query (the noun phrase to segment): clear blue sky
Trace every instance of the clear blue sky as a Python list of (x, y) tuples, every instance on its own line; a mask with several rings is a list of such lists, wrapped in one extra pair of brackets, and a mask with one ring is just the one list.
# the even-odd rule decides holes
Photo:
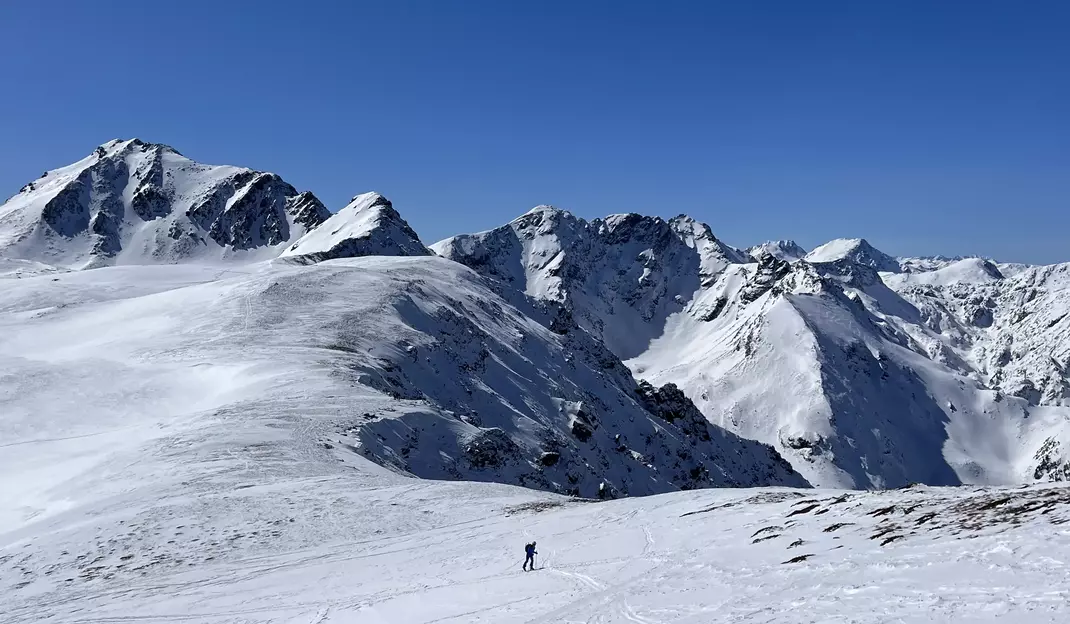
[(709, 223), (717, 236), (740, 247), (772, 238), (794, 238), (808, 248), (835, 236), (862, 236), (893, 254), (982, 254), (1013, 261), (1070, 261), (1070, 2), (1034, 0), (1027, 2), (549, 2), (470, 1), (382, 2), (74, 1), (9, 0), (0, 4), (0, 193), (6, 197), (43, 171), (77, 160), (111, 137), (135, 137), (169, 144), (193, 159), (272, 170), (337, 210), (354, 194), (375, 189), (387, 195), (426, 241), (500, 225), (537, 204), (550, 203), (587, 217), (630, 211), (669, 216), (684, 212)]

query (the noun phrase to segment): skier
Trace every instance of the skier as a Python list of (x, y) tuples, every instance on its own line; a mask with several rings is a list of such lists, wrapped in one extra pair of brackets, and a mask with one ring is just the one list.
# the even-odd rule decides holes
[(538, 554), (535, 548), (536, 544), (534, 541), (525, 545), (525, 550), (526, 556), (525, 561), (522, 567), (526, 571), (528, 571), (529, 562), (531, 566), (530, 570), (534, 570), (534, 556)]

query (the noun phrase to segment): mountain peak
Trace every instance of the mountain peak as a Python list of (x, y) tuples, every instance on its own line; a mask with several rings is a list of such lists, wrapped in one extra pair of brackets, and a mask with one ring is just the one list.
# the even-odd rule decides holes
[(556, 223), (562, 220), (575, 220), (578, 218), (569, 211), (550, 205), (537, 205), (514, 219), (511, 223), (535, 223), (540, 224), (544, 222)]
[(588, 221), (558, 210), (541, 209), (520, 217), (504, 227), (487, 232), (456, 236), (433, 245), (438, 254), (462, 263), (533, 298), (554, 302), (568, 307), (578, 325), (602, 340), (613, 352), (624, 359), (636, 355), (661, 333), (666, 318), (681, 311), (698, 290), (732, 265), (751, 261), (746, 255), (718, 241), (707, 226), (683, 215), (668, 221), (660, 217), (631, 213), (614, 215)]
[(779, 240), (775, 241), (768, 241), (750, 248), (746, 251), (757, 260), (764, 256), (772, 256), (780, 260), (788, 261), (792, 261), (801, 259), (807, 255), (807, 251), (799, 245), (794, 240)]
[(231, 166), (206, 165), (192, 161), (169, 146), (136, 139), (108, 140), (80, 161), (45, 173), (0, 206), (0, 254), (70, 268), (88, 268), (118, 263), (135, 264), (235, 258), (252, 261), (276, 256), (286, 242), (298, 238), (331, 215), (311, 193), (301, 194), (277, 175)]
[(815, 264), (821, 264), (845, 262), (866, 266), (881, 272), (901, 272), (901, 267), (897, 260), (875, 248), (865, 238), (840, 238), (828, 242), (814, 249), (804, 257), (805, 261)]
[(179, 156), (183, 155), (174, 148), (166, 144), (146, 142), (138, 138), (126, 139), (122, 139), (116, 138), (100, 145), (95, 149), (93, 154), (99, 158), (128, 153), (135, 150), (143, 152), (154, 151), (168, 152)]
[(690, 216), (685, 214), (680, 214), (670, 219), (668, 222), (672, 228), (676, 231), (690, 234), (697, 237), (713, 237), (712, 231), (707, 224), (697, 220)]
[(280, 257), (293, 258), (301, 262), (319, 262), (331, 259), (373, 255), (386, 256), (428, 256), (432, 252), (422, 244), (417, 235), (395, 209), (386, 197), (374, 191), (354, 196), (350, 203), (328, 219), (319, 227), (308, 233), (284, 251)]
[(542, 204), (536, 206), (532, 208), (526, 212), (522, 216), (538, 213), (551, 212), (558, 213), (566, 211), (547, 204)]

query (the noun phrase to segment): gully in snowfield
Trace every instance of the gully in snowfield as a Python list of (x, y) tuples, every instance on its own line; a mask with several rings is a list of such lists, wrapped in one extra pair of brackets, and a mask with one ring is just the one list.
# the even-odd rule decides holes
[(528, 566), (530, 563), (530, 570), (534, 570), (534, 557), (539, 553), (535, 550), (536, 544), (534, 541), (525, 545), (525, 550), (526, 556), (525, 561), (522, 567), (525, 570), (529, 570)]

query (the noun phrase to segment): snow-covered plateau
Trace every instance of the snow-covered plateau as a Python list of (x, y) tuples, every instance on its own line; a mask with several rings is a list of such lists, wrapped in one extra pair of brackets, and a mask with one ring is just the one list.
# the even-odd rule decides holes
[[(1065, 622), (1069, 611), (1070, 479), (1070, 265), (1031, 266), (974, 258), (894, 258), (861, 239), (838, 239), (809, 252), (790, 240), (733, 248), (696, 220), (623, 214), (589, 221), (544, 205), (499, 228), (426, 246), (385, 196), (364, 192), (334, 214), (272, 173), (195, 163), (171, 148), (136, 140), (108, 142), (76, 164), (47, 172), (0, 207), (0, 622), (413, 623), (452, 622)], [(538, 570), (522, 572), (523, 545), (537, 540)]]

